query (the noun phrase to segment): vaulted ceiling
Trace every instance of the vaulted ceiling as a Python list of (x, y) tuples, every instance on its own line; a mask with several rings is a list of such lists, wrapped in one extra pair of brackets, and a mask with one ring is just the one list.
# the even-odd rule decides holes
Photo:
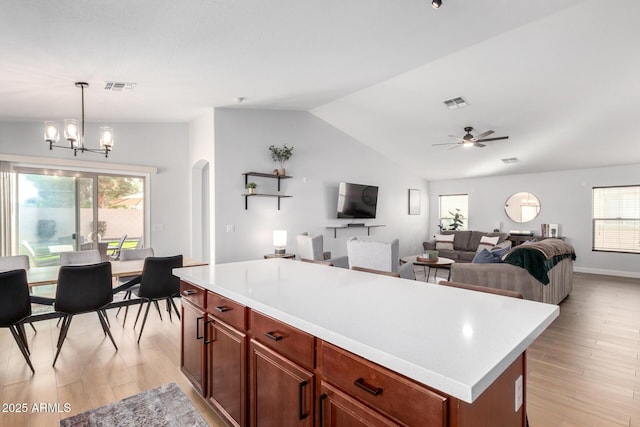
[[(640, 163), (640, 152), (634, 137), (640, 102), (640, 31), (634, 22), (640, 14), (640, 4), (631, 0), (532, 2), (501, 0), (445, 0), (438, 11), (426, 0), (392, 2), (385, 0), (186, 0), (182, 2), (155, 0), (56, 1), (0, 0), (0, 121), (34, 121), (78, 115), (80, 94), (72, 82), (87, 81), (87, 121), (134, 122), (186, 122), (198, 117), (209, 107), (292, 109), (307, 110), (398, 163), (431, 180)], [(494, 136), (510, 135), (508, 140), (488, 142), (486, 147), (456, 148), (432, 145), (456, 141), (447, 135), (464, 136), (464, 126), (474, 126), (475, 134), (494, 129)], [(133, 91), (108, 92), (103, 89), (106, 81), (137, 83)], [(469, 106), (450, 111), (442, 101), (462, 95)], [(518, 163), (503, 164), (503, 158), (518, 158)], [(240, 105), (233, 99), (246, 98)]]

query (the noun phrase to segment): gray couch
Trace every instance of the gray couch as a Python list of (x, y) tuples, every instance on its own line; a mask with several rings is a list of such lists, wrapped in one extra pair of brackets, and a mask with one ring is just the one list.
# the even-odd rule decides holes
[(422, 243), (425, 250), (438, 250), (438, 256), (453, 259), (458, 263), (471, 262), (475, 255), (482, 236), (495, 237), (499, 237), (497, 247), (510, 248), (512, 243), (509, 239), (507, 241), (508, 233), (472, 231), (471, 230), (457, 231), (445, 230), (440, 233), (444, 235), (454, 234), (454, 250), (437, 249), (435, 240)]

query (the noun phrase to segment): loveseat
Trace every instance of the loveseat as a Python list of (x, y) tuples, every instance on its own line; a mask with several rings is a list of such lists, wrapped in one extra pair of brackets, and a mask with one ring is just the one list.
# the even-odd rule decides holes
[(425, 251), (430, 250), (437, 250), (439, 256), (452, 259), (458, 263), (470, 263), (476, 254), (479, 245), (483, 237), (498, 237), (495, 248), (510, 248), (512, 243), (507, 238), (509, 233), (493, 232), (486, 232), (467, 230), (459, 231), (443, 230), (440, 235), (454, 235), (453, 245), (453, 249), (444, 249), (443, 246), (448, 246), (444, 243), (441, 243), (434, 240), (423, 242), (423, 247)]

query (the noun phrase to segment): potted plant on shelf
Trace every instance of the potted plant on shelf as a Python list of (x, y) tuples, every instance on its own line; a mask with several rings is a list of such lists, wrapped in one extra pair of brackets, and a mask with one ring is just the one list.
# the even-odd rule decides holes
[(285, 169), (285, 164), (287, 160), (291, 158), (294, 147), (288, 147), (286, 144), (281, 147), (272, 145), (269, 148), (271, 155), (273, 161), (278, 163), (280, 167), (278, 173), (280, 176), (284, 176), (286, 172)]
[(254, 194), (257, 186), (257, 184), (253, 182), (250, 182), (246, 184), (245, 187), (248, 191), (248, 194)]

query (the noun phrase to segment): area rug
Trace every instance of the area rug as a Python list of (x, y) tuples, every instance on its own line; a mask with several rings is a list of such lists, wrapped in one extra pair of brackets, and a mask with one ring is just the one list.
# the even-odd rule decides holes
[(181, 427), (185, 426), (204, 427), (209, 426), (188, 398), (175, 382), (128, 397), (108, 405), (66, 418), (60, 421), (60, 426), (65, 427), (112, 426), (170, 426)]

